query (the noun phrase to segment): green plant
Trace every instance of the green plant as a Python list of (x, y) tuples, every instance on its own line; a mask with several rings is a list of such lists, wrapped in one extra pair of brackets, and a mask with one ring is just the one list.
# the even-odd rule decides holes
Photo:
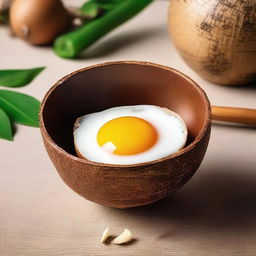
[[(40, 106), (40, 102), (33, 97), (22, 93), (6, 90), (0, 89), (0, 138), (8, 140), (13, 140), (12, 123), (17, 123), (29, 126), (38, 127), (39, 125), (38, 118), (38, 114)], [(0, 86), (11, 87), (20, 87), (25, 85), (31, 82), (44, 68), (40, 67), (41, 68), (28, 69), (0, 70)]]

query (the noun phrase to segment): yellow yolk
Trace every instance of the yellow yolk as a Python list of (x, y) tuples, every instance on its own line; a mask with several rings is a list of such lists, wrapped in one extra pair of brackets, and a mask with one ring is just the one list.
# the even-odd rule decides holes
[(100, 129), (97, 135), (97, 141), (100, 146), (113, 153), (119, 155), (132, 155), (144, 152), (151, 148), (156, 142), (158, 137), (156, 129), (148, 122), (140, 118), (128, 116), (113, 119), (104, 124)]

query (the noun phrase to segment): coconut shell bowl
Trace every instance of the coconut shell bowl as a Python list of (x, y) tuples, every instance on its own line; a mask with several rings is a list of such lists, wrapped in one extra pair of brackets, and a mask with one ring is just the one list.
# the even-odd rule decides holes
[[(157, 201), (171, 194), (180, 188), (194, 175), (201, 163), (205, 154), (210, 136), (211, 125), (211, 107), (205, 92), (192, 80), (178, 71), (171, 68), (151, 63), (139, 62), (111, 62), (85, 68), (72, 73), (58, 81), (47, 93), (41, 105), (40, 118), (40, 127), (45, 147), (54, 165), (60, 176), (69, 187), (80, 195), (89, 200), (102, 205), (119, 208), (125, 208), (146, 205)], [(189, 135), (186, 146), (177, 153), (161, 159), (140, 164), (124, 165), (117, 165), (97, 163), (77, 157), (75, 151), (73, 139), (73, 126), (77, 118), (84, 115), (117, 106), (149, 104), (165, 107), (179, 114), (186, 123)], [(243, 123), (256, 121), (256, 114), (251, 110), (238, 110), (218, 108), (212, 108), (214, 119), (233, 121), (237, 121), (241, 115)], [(255, 119), (249, 117), (254, 114)]]

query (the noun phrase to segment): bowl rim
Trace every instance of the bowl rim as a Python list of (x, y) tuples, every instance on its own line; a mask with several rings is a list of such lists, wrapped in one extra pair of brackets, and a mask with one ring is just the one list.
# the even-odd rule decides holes
[[(141, 61), (126, 61), (111, 61), (93, 65), (83, 68), (74, 71), (63, 77), (56, 82), (46, 93), (42, 101), (40, 106), (39, 117), (40, 128), (42, 136), (45, 139), (60, 153), (73, 160), (88, 165), (103, 167), (124, 168), (144, 167), (150, 165), (157, 164), (164, 161), (175, 158), (181, 155), (186, 153), (194, 148), (201, 140), (207, 131), (207, 129), (211, 124), (212, 117), (211, 112), (211, 107), (210, 102), (206, 93), (196, 82), (186, 75), (179, 71), (171, 67), (151, 62)], [(65, 150), (56, 144), (55, 142), (48, 133), (44, 123), (43, 113), (44, 111), (44, 107), (49, 97), (56, 88), (60, 86), (66, 81), (75, 75), (82, 72), (92, 69), (113, 65), (119, 65), (122, 64), (132, 64), (139, 65), (156, 67), (162, 69), (173, 72), (187, 81), (197, 90), (202, 97), (204, 102), (207, 109), (207, 113), (206, 119), (200, 131), (194, 141), (184, 148), (177, 152), (171, 155), (155, 160), (142, 163), (130, 164), (131, 165), (111, 164), (94, 162), (86, 159), (80, 158), (74, 155), (69, 153)]]

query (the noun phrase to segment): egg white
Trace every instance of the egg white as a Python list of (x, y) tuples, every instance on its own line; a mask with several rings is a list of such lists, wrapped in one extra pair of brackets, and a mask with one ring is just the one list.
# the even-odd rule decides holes
[[(159, 159), (175, 153), (185, 146), (187, 138), (187, 129), (185, 123), (178, 114), (167, 109), (152, 105), (135, 105), (131, 106), (124, 106), (112, 108), (99, 112), (86, 115), (79, 119), (79, 126), (74, 131), (74, 141), (76, 149), (82, 156), (88, 160), (101, 163), (125, 165), (142, 163)], [(124, 155), (126, 156), (112, 154), (112, 153), (105, 150), (98, 145), (97, 138), (98, 130), (107, 122), (113, 119), (125, 116), (131, 116), (143, 119), (149, 122), (156, 130), (158, 134), (158, 140), (151, 148), (144, 152), (133, 155)]]

